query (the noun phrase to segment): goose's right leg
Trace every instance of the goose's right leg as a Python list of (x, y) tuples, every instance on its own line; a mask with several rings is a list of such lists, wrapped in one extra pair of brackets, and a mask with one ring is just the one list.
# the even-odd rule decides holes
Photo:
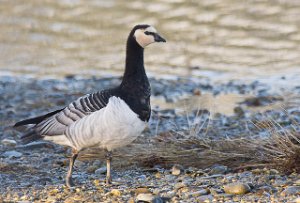
[(78, 155), (78, 154), (77, 150), (74, 150), (73, 148), (72, 152), (72, 156), (70, 157), (69, 168), (68, 172), (66, 176), (66, 184), (69, 188), (70, 187), (74, 186), (74, 184), (72, 180), (72, 175), (74, 163)]
[(106, 185), (110, 185), (112, 184), (111, 171), (111, 167), (112, 153), (111, 151), (105, 150), (106, 154), (107, 169), (106, 180)]

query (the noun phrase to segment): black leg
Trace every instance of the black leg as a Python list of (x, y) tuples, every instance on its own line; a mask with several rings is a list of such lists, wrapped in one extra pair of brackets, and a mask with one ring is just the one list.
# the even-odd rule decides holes
[(66, 178), (66, 184), (69, 188), (70, 187), (74, 186), (74, 184), (72, 180), (72, 176), (73, 168), (74, 163), (78, 155), (78, 152), (75, 150), (73, 150), (72, 153), (72, 155), (70, 159), (69, 168)]
[(111, 172), (111, 165), (112, 155), (111, 151), (105, 150), (106, 152), (106, 157), (107, 167), (106, 180), (106, 184), (109, 185), (112, 183)]

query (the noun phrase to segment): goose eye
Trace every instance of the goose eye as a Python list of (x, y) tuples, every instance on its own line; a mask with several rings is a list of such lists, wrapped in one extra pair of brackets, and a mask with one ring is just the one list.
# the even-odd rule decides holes
[(154, 35), (154, 33), (153, 32), (145, 31), (144, 33), (147, 35)]

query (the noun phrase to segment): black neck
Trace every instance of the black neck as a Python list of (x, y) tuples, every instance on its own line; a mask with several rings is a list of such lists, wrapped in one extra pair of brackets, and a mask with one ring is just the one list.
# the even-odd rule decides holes
[(142, 82), (147, 78), (144, 66), (144, 49), (137, 43), (133, 37), (129, 36), (128, 41), (127, 39), (126, 54), (126, 58), (125, 71), (123, 77), (123, 84), (130, 84)]
[(124, 100), (134, 112), (138, 115), (140, 119), (144, 121), (148, 121), (150, 117), (151, 110), (150, 103), (150, 99), (151, 91), (149, 82), (145, 71), (144, 64), (144, 50), (136, 41), (132, 36), (131, 32), (127, 41), (126, 60), (126, 64), (122, 82), (119, 88), (118, 96)]

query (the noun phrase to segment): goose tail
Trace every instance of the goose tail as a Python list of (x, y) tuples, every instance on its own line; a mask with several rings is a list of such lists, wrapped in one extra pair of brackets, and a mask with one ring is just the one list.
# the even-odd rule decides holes
[(64, 109), (59, 109), (61, 110), (57, 110), (44, 115), (28, 119), (17, 122), (13, 127), (17, 127), (30, 124), (37, 124), (41, 122), (47, 118), (53, 115), (54, 115), (59, 112), (63, 110)]

